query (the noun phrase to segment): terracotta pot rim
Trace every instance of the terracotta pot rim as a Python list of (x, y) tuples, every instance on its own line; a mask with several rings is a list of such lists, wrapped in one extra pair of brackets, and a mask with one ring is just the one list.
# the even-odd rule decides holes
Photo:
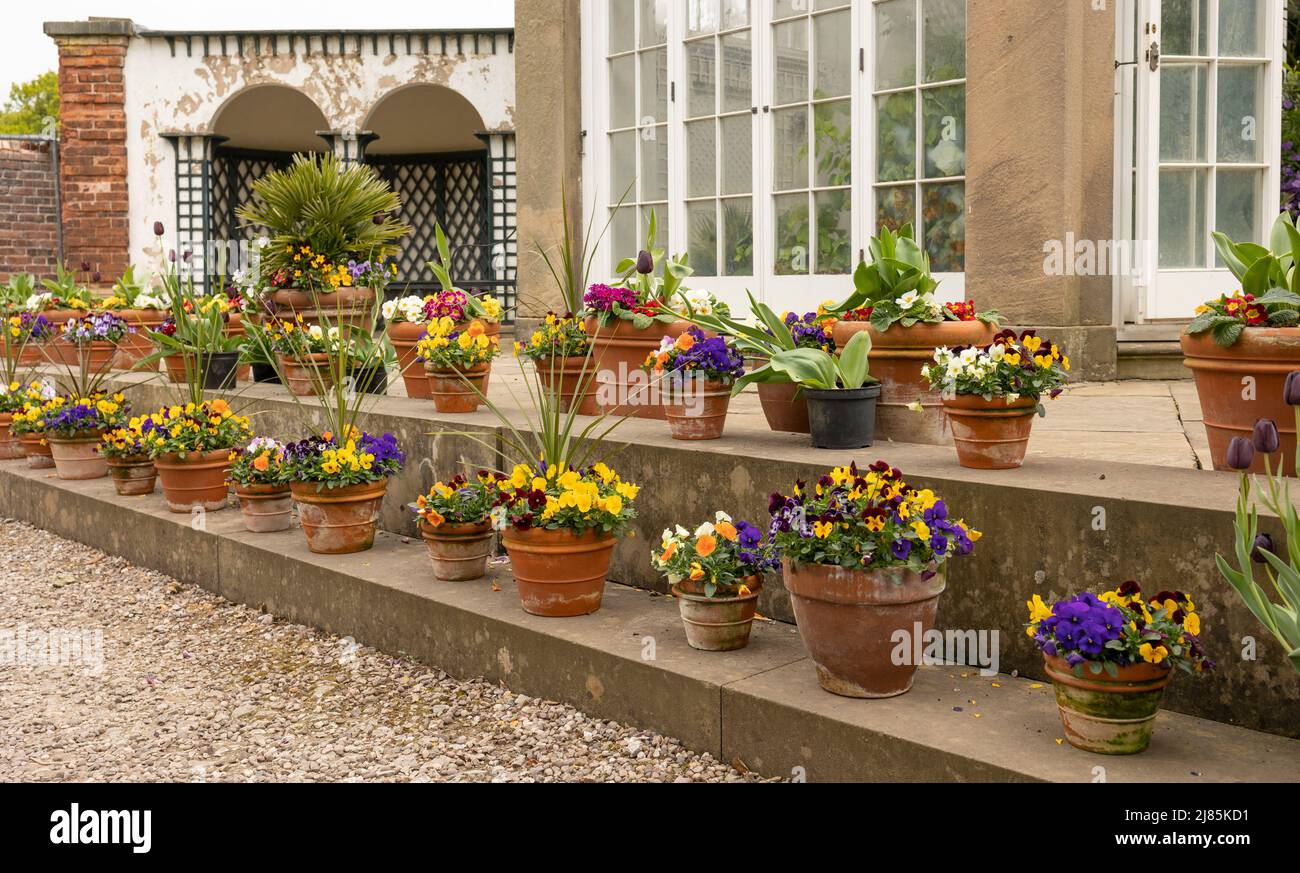
[(759, 577), (752, 576), (742, 580), (750, 589), (750, 595), (731, 595), (710, 597), (701, 593), (697, 593), (682, 589), (682, 582), (674, 583), (670, 589), (674, 596), (694, 602), (721, 604), (747, 602), (758, 598), (763, 586)]
[(175, 468), (195, 468), (216, 466), (220, 464), (230, 463), (229, 456), (231, 448), (184, 452), (165, 452), (153, 456), (155, 465), (160, 467)]
[(71, 436), (60, 435), (48, 432), (45, 433), (45, 439), (50, 442), (65, 443), (70, 443), (99, 442), (104, 432), (101, 428), (83, 432), (77, 432), (77, 435)]
[(1165, 687), (1172, 679), (1174, 672), (1173, 667), (1150, 664), (1144, 662), (1118, 667), (1118, 676), (1112, 677), (1104, 670), (1095, 674), (1085, 668), (1083, 677), (1076, 677), (1066, 659), (1058, 656), (1049, 656), (1044, 653), (1045, 668), (1050, 680), (1086, 690), (1098, 690), (1114, 693), (1143, 693)]
[(951, 408), (956, 410), (989, 411), (1003, 410), (1008, 411), (1023, 411), (1027, 414), (1032, 414), (1037, 408), (1040, 398), (1023, 395), (1014, 402), (1008, 401), (1005, 396), (995, 396), (990, 400), (986, 400), (982, 395), (962, 394), (955, 397), (944, 397), (940, 400), (945, 409)]
[(567, 541), (576, 544), (598, 544), (603, 545), (616, 540), (617, 536), (613, 533), (593, 529), (579, 532), (566, 528), (550, 529), (542, 527), (533, 527), (522, 531), (512, 526), (501, 532), (503, 544), (507, 544), (512, 541), (523, 544), (536, 543), (545, 543), (551, 541)]
[(295, 500), (308, 503), (325, 504), (356, 501), (381, 497), (386, 493), (388, 478), (383, 478), (374, 482), (330, 488), (316, 489), (320, 483), (309, 481), (288, 483)]
[(425, 372), (430, 375), (443, 375), (458, 376), (462, 375), (471, 376), (476, 376), (488, 372), (491, 366), (491, 362), (486, 362), (467, 369), (458, 369), (432, 366), (425, 362)]
[(291, 491), (288, 484), (278, 484), (262, 483), (244, 484), (232, 481), (231, 483), (237, 496), (258, 499), (270, 499), (291, 496)]
[(151, 456), (146, 454), (142, 455), (114, 456), (106, 456), (107, 463), (111, 466), (130, 467), (139, 466), (154, 465), (155, 462)]
[(482, 535), (490, 535), (493, 531), (490, 520), (473, 523), (455, 523), (447, 522), (434, 528), (421, 518), (419, 524), (422, 536), (426, 539), (454, 539)]
[[(922, 579), (922, 573), (902, 567), (868, 569), (844, 568), (837, 565), (806, 563), (795, 564), (787, 557), (782, 559), (782, 569), (785, 586), (792, 596), (834, 604), (868, 608), (893, 607), (928, 601), (941, 596), (946, 589), (946, 568), (942, 566), (928, 579)], [(848, 582), (860, 586), (874, 582), (892, 587), (885, 590), (897, 592), (900, 596), (892, 598), (880, 597), (867, 598), (856, 596), (843, 585), (838, 588), (831, 588), (834, 583), (827, 577), (842, 573), (851, 577)], [(892, 577), (901, 578), (896, 583)]]
[(1190, 368), (1216, 369), (1212, 361), (1223, 361), (1227, 367), (1248, 363), (1255, 366), (1266, 366), (1271, 365), (1293, 369), (1300, 363), (1300, 327), (1247, 327), (1234, 345), (1224, 348), (1213, 341), (1211, 332), (1191, 335), (1184, 332), (1180, 336), (1180, 347), (1185, 357), (1184, 364)]

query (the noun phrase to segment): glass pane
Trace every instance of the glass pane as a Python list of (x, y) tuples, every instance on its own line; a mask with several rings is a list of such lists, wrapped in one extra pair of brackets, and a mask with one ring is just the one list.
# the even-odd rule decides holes
[(686, 58), (688, 82), (687, 87), (686, 113), (688, 117), (711, 115), (715, 113), (716, 73), (715, 44), (712, 38), (688, 43), (686, 47)]
[(876, 215), (875, 224), (867, 229), (870, 235), (876, 235), (881, 226), (886, 226), (895, 232), (905, 224), (916, 224), (915, 205), (915, 190), (913, 185), (901, 185), (880, 188), (876, 188)]
[(667, 8), (669, 0), (640, 0), (639, 45), (645, 47), (660, 45), (666, 43), (666, 22)]
[(909, 91), (876, 97), (877, 123), (877, 180), (882, 181), (898, 181), (915, 178), (916, 166), (915, 139), (915, 92)]
[(634, 23), (635, 7), (633, 0), (608, 0), (608, 53), (612, 54), (631, 50), (634, 46), (635, 21)]
[(641, 142), (640, 202), (651, 201), (667, 199), (668, 168), (667, 163), (667, 125), (661, 125), (656, 127), (644, 128), (638, 132)]
[(964, 183), (923, 184), (921, 210), (922, 232), (931, 262), (931, 270), (937, 272), (960, 272), (964, 270)]
[(726, 112), (752, 108), (753, 103), (752, 92), (752, 58), (749, 31), (745, 30), (721, 38), (721, 47), (723, 63), (721, 111)]
[(931, 178), (963, 175), (965, 171), (965, 87), (961, 85), (925, 89), (922, 93), (922, 106), (925, 137), (925, 178)]
[(799, 14), (804, 14), (808, 12), (808, 4), (807, 0), (773, 0), (772, 5), (772, 17), (775, 19), (783, 18)]
[[(639, 244), (632, 250), (635, 254), (643, 243), (648, 232), (650, 215), (654, 213), (656, 224), (656, 233), (655, 246), (667, 249), (670, 237), (667, 204), (661, 203), (650, 206), (642, 206), (640, 210), (640, 225)], [(662, 275), (663, 259), (659, 259), (654, 272), (658, 275)]]
[(612, 203), (616, 203), (626, 195), (627, 199), (635, 201), (637, 193), (633, 184), (636, 173), (636, 131), (626, 131), (610, 135), (610, 187), (608, 199)]
[(716, 32), (718, 23), (718, 0), (687, 0), (686, 27), (688, 35), (693, 35)]
[(748, 25), (750, 20), (750, 0), (722, 0), (722, 29), (728, 29)]
[(1202, 169), (1161, 169), (1159, 173), (1158, 234), (1158, 267), (1163, 268), (1204, 268), (1208, 232), (1206, 225), (1206, 171)]
[(1224, 65), (1219, 66), (1217, 97), (1217, 152), (1219, 162), (1261, 162), (1262, 158), (1258, 136), (1259, 128), (1262, 122), (1263, 65)]
[(851, 192), (847, 189), (816, 192), (814, 196), (817, 225), (816, 272), (820, 274), (845, 274), (850, 271), (851, 253)]
[(1167, 162), (1203, 162), (1206, 158), (1206, 119), (1207, 67), (1195, 64), (1169, 64), (1162, 66), (1160, 78), (1160, 160)]
[(815, 61), (813, 98), (819, 99), (849, 95), (853, 60), (851, 45), (852, 31), (850, 10), (846, 10), (817, 16), (813, 20), (813, 33)]
[(966, 0), (923, 0), (922, 42), (924, 55), (924, 81), (929, 82), (948, 81), (965, 77), (966, 48)]
[(774, 139), (773, 164), (774, 176), (774, 186), (776, 190), (802, 189), (808, 187), (808, 119), (807, 106), (773, 111)]
[(1263, 172), (1254, 170), (1219, 170), (1216, 178), (1215, 217), (1214, 228), (1235, 241), (1265, 242), (1259, 228), (1259, 199), (1263, 178)]
[(916, 84), (916, 40), (915, 0), (888, 0), (876, 6), (876, 45), (875, 90), (884, 90)]
[(663, 48), (653, 51), (639, 53), (641, 94), (640, 99), (641, 114), (639, 125), (662, 123), (667, 120), (667, 49)]
[(631, 207), (623, 207), (615, 212), (609, 226), (610, 246), (610, 271), (614, 271), (619, 261), (625, 258), (634, 257), (640, 248), (637, 227), (636, 210)]
[[(1209, 19), (1208, 0), (1163, 0), (1161, 9), (1162, 53), (1166, 55), (1192, 56), (1205, 56), (1209, 54), (1208, 43)], [(1239, 0), (1227, 0), (1229, 4)]]
[(716, 178), (715, 169), (716, 158), (715, 123), (712, 119), (686, 124), (687, 168), (687, 197), (710, 196), (715, 193)]
[(1219, 0), (1219, 10), (1218, 55), (1236, 57), (1262, 57), (1268, 54), (1264, 47), (1264, 27), (1267, 13), (1266, 6), (1267, 0)]
[(722, 194), (726, 195), (750, 193), (753, 189), (752, 173), (752, 123), (750, 115), (724, 117), (720, 122), (722, 142), (721, 158), (722, 178)]
[(775, 223), (774, 232), (775, 247), (774, 270), (777, 275), (807, 274), (809, 270), (809, 253), (808, 246), (809, 228), (808, 197), (805, 193), (778, 195), (773, 198)]
[(609, 61), (609, 115), (611, 128), (631, 127), (636, 123), (635, 110), (635, 55), (627, 55)]
[(774, 77), (774, 104), (784, 104), (808, 100), (808, 72), (807, 19), (800, 19), (773, 27)]
[(723, 271), (726, 276), (753, 276), (753, 250), (754, 246), (753, 229), (752, 198), (722, 200), (721, 209), (723, 228)]
[(717, 238), (716, 201), (708, 201), (687, 203), (688, 239), (689, 262), (696, 276), (718, 276), (717, 261)]
[(852, 131), (851, 104), (848, 100), (825, 104), (816, 104), (814, 108), (816, 179), (817, 187), (834, 186), (843, 186), (851, 184), (852, 156)]

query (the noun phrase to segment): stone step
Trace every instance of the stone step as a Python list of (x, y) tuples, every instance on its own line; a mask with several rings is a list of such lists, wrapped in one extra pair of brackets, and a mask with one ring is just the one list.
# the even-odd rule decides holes
[(234, 508), (195, 517), (167, 512), (159, 495), (119, 498), (108, 479), (69, 483), (13, 460), (0, 463), (0, 514), (24, 521), (293, 621), (307, 623), (385, 651), (405, 653), (458, 677), (483, 677), (525, 694), (569, 703), (594, 716), (650, 728), (765, 775), (821, 781), (1300, 781), (1300, 741), (1167, 711), (1160, 714), (1150, 750), (1131, 758), (1085, 754), (1065, 744), (1049, 684), (1004, 676), (984, 677), (965, 667), (923, 667), (911, 693), (883, 701), (849, 700), (820, 690), (795, 627), (775, 621), (758, 622), (749, 648), (733, 653), (701, 653), (687, 647), (674, 601), (652, 592), (611, 584), (600, 612), (573, 620), (530, 617), (520, 609), (508, 568), (495, 567), (489, 579), (457, 584), (435, 582), (421, 541), (381, 532), (372, 551), (346, 556), (313, 556), (298, 529), (275, 534), (248, 534)]

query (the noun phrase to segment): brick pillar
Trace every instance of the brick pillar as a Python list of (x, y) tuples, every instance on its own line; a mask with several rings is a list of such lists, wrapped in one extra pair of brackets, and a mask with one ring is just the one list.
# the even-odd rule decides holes
[(128, 40), (134, 30), (130, 21), (118, 19), (94, 19), (85, 22), (47, 23), (44, 31), (55, 40), (59, 50), (60, 124), (60, 174), (65, 259), (75, 267), (84, 261), (100, 272), (108, 284), (129, 265), (129, 225), (124, 66)]

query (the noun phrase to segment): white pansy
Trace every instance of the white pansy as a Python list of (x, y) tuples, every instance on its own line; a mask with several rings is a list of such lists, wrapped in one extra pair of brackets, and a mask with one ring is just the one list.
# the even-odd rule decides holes
[(493, 528), (498, 531), (504, 530), (507, 525), (507, 511), (505, 506), (497, 506), (492, 509), (490, 513), (491, 523)]
[(951, 357), (951, 351), (946, 347), (940, 347), (935, 349), (933, 359), (936, 363), (943, 363)]
[(320, 325), (314, 324), (309, 327), (308, 331), (310, 336), (314, 340), (321, 340), (324, 334)]
[(919, 300), (920, 296), (918, 292), (914, 291), (910, 291), (895, 299), (895, 303), (904, 310), (909, 309)]
[(724, 511), (719, 510), (716, 514), (715, 519), (715, 524), (732, 523), (732, 517)]
[(28, 297), (25, 303), (25, 308), (29, 311), (34, 312), (45, 308), (48, 303), (52, 300), (53, 296), (51, 292), (39, 292)]
[(387, 321), (391, 321), (398, 305), (396, 300), (388, 300), (383, 303), (381, 307), (381, 313), (383, 318)]
[(1006, 399), (1008, 403), (1015, 403), (1019, 399), (1020, 395), (1019, 393), (1011, 392), (1006, 395)]
[(967, 363), (973, 362), (980, 354), (978, 349), (972, 348), (967, 348), (960, 351), (959, 358), (962, 362)]
[(704, 522), (695, 529), (694, 536), (697, 537), (711, 535), (715, 532), (714, 524), (709, 522)]
[(134, 307), (138, 309), (152, 309), (159, 310), (169, 308), (167, 303), (162, 297), (146, 292), (139, 293), (134, 302)]
[(258, 249), (264, 248), (270, 244), (270, 238), (264, 235), (257, 238), (254, 243), (254, 247)]
[(686, 537), (690, 536), (690, 531), (683, 526), (679, 524), (675, 526), (675, 530), (676, 534), (680, 537)]
[(708, 316), (714, 314), (718, 302), (716, 296), (710, 291), (703, 289), (691, 289), (680, 292), (670, 303), (670, 309), (676, 313), (684, 316), (692, 311), (697, 315)]

